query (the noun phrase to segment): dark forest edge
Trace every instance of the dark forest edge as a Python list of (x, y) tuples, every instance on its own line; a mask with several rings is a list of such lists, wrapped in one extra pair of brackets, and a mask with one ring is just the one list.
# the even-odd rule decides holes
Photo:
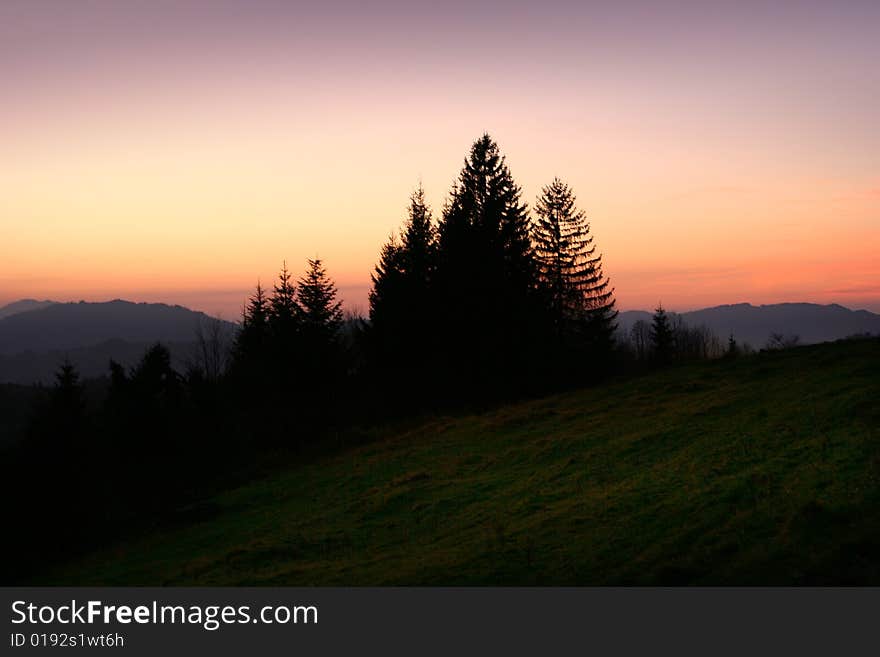
[(243, 483), (167, 513), (161, 525), (112, 542), (70, 562), (37, 572), (31, 583), (122, 585), (440, 585), (517, 584), (867, 584), (880, 582), (877, 560), (880, 458), (877, 443), (880, 339), (860, 339), (763, 352), (752, 357), (698, 362), (610, 379), (599, 385), (468, 412), (464, 409), (342, 433), (344, 449), (304, 454), (305, 462), (281, 463)]
[[(658, 307), (650, 324), (638, 321), (624, 340), (617, 337), (614, 293), (587, 221), (570, 187), (557, 178), (544, 188), (531, 215), (496, 143), (486, 134), (475, 142), (436, 222), (420, 188), (413, 193), (402, 229), (383, 246), (372, 280), (369, 317), (344, 316), (334, 284), (320, 259), (310, 260), (298, 279), (284, 266), (270, 292), (259, 284), (246, 306), (234, 344), (226, 345), (219, 324), (205, 323), (197, 337), (198, 350), (183, 373), (174, 369), (168, 348), (157, 343), (129, 370), (112, 361), (105, 381), (83, 383), (72, 364), (62, 364), (54, 387), (42, 393), (23, 442), (5, 451), (3, 462), (4, 526), (16, 528), (4, 544), (14, 558), (4, 560), (5, 581), (16, 580), (49, 563), (62, 561), (126, 533), (176, 519), (183, 508), (220, 489), (235, 485), (276, 464), (300, 460), (367, 439), (370, 427), (442, 411), (486, 406), (577, 387), (600, 385), (611, 377), (697, 360), (740, 357), (754, 351), (730, 337), (720, 338), (704, 327), (690, 327)], [(795, 336), (773, 336), (769, 349), (796, 345)]]

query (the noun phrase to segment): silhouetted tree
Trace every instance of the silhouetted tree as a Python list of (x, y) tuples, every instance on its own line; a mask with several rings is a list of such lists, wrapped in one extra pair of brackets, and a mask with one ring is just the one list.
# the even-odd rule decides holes
[(124, 398), (123, 413), (120, 424), (113, 428), (111, 433), (120, 444), (120, 455), (127, 474), (127, 482), (131, 489), (130, 495), (137, 506), (157, 510), (173, 499), (185, 477), (190, 453), (191, 440), (186, 439), (187, 434), (184, 421), (185, 395), (184, 381), (172, 366), (170, 350), (162, 343), (156, 343), (148, 349), (123, 383), (123, 389), (114, 393)]
[(301, 328), (306, 345), (310, 348), (322, 348), (335, 344), (339, 336), (339, 332), (343, 319), (341, 304), (337, 299), (337, 291), (335, 285), (328, 276), (320, 259), (309, 259), (306, 273), (300, 278), (296, 297), (300, 311)]
[[(303, 326), (303, 310), (297, 300), (298, 292), (285, 260), (268, 303), (268, 318), (269, 338), (265, 358), (255, 361), (256, 369), (263, 381), (258, 387), (270, 386), (275, 405), (282, 404), (284, 399), (293, 393), (301, 383), (297, 378), (303, 356), (302, 334)], [(291, 423), (286, 430), (291, 430)]]
[(111, 358), (109, 365), (110, 380), (105, 407), (111, 426), (117, 427), (122, 425), (129, 420), (132, 402), (129, 388), (130, 382), (124, 366)]
[(655, 361), (660, 364), (667, 364), (672, 360), (674, 346), (673, 343), (673, 336), (668, 316), (661, 304), (655, 310), (652, 322), (651, 331), (652, 350)]
[(733, 335), (732, 332), (729, 336), (727, 348), (724, 356), (731, 359), (736, 358), (740, 355), (740, 349)]
[[(84, 529), (80, 521), (87, 501), (84, 494), (89, 482), (91, 432), (86, 411), (85, 392), (78, 373), (71, 361), (65, 360), (55, 373), (55, 382), (48, 395), (35, 409), (24, 445), (13, 468), (4, 470), (4, 483), (12, 486), (5, 492), (16, 495), (14, 506), (19, 506), (16, 525), (6, 525), (12, 529), (4, 539), (7, 543), (20, 542), (29, 546), (27, 555), (19, 555), (21, 561), (65, 554), (66, 541), (79, 538)], [(4, 460), (14, 454), (11, 450), (4, 453)]]
[(527, 288), (534, 284), (536, 275), (530, 239), (530, 223), (526, 206), (521, 201), (521, 190), (515, 183), (497, 144), (488, 134), (483, 134), (472, 146), (444, 212), (440, 227), (440, 244), (445, 253), (446, 260), (457, 255), (467, 255), (464, 242), (469, 242), (476, 247), (480, 255), (492, 257), (485, 265), (500, 267), (500, 272), (513, 283), (512, 290)]
[(234, 357), (239, 360), (254, 356), (266, 348), (269, 332), (269, 302), (259, 281), (256, 286), (255, 293), (251, 296), (243, 310), (241, 326), (236, 336), (234, 347)]
[(150, 399), (158, 405), (165, 406), (175, 403), (180, 387), (180, 377), (171, 365), (171, 354), (167, 347), (160, 343), (156, 343), (148, 349), (132, 373), (131, 382), (137, 389), (142, 399)]
[(535, 343), (535, 325), (540, 309), (536, 302), (537, 273), (529, 237), (529, 219), (521, 194), (495, 142), (487, 135), (482, 135), (473, 145), (445, 206), (438, 229), (439, 251), (437, 279), (438, 333), (443, 341), (443, 361), (458, 381), (477, 385), (487, 377), (495, 378), (497, 383), (510, 382), (512, 375), (528, 376), (524, 368), (532, 355), (529, 351)]
[[(425, 201), (424, 192), (421, 186), (411, 196), (406, 219), (400, 241), (394, 235), (383, 246), (379, 262), (372, 277), (373, 285), (370, 296), (371, 341), (380, 366), (402, 382), (418, 371), (420, 377), (424, 375), (432, 352), (430, 323), (432, 313), (433, 287), (436, 264), (436, 234), (432, 223), (431, 212)], [(413, 389), (411, 380), (404, 384)], [(402, 375), (400, 371), (406, 371), (409, 375)]]
[(342, 361), (341, 334), (343, 316), (335, 285), (328, 276), (320, 259), (310, 259), (305, 273), (298, 282), (297, 299), (301, 311), (300, 330), (299, 370), (296, 374), (299, 378), (297, 393), (302, 421), (313, 431), (327, 429), (335, 420), (331, 411), (337, 408), (339, 382), (346, 367)]
[(85, 433), (85, 409), (84, 392), (77, 369), (69, 360), (65, 360), (59, 367), (55, 374), (55, 383), (50, 392), (45, 406), (39, 408), (31, 428), (31, 438), (40, 448), (46, 461), (56, 461), (60, 464), (68, 461), (75, 452)]
[(371, 276), (372, 288), (369, 294), (370, 320), (377, 334), (387, 334), (391, 340), (403, 330), (402, 326), (405, 313), (406, 298), (404, 281), (406, 273), (402, 245), (393, 233), (382, 247), (379, 261)]
[(284, 261), (277, 283), (274, 288), (273, 294), (269, 301), (268, 318), (269, 326), (275, 339), (284, 342), (293, 340), (302, 316), (302, 310), (297, 302), (297, 292), (291, 276)]
[(80, 434), (83, 428), (85, 409), (85, 402), (83, 396), (83, 390), (78, 372), (70, 361), (66, 360), (61, 366), (56, 374), (56, 383), (50, 398), (51, 411), (58, 421), (60, 428), (64, 428), (65, 432), (74, 435)]
[(549, 302), (551, 319), (557, 338), (570, 341), (573, 336), (580, 340), (585, 340), (593, 347), (594, 355), (610, 352), (613, 341), (617, 315), (613, 293), (609, 280), (603, 275), (601, 256), (597, 251), (585, 213), (575, 206), (576, 198), (570, 187), (555, 177), (551, 184), (544, 187), (536, 205), (537, 218), (533, 223), (532, 233), (541, 282)]
[(411, 195), (407, 218), (402, 235), (403, 266), (412, 286), (419, 289), (412, 291), (422, 294), (426, 291), (434, 273), (436, 254), (436, 233), (432, 220), (432, 213), (426, 202), (423, 186), (419, 185), (415, 192)]

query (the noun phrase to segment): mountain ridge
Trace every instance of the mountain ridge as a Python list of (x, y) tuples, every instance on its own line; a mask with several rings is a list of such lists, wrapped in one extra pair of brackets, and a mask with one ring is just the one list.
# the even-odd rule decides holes
[(51, 382), (53, 373), (61, 361), (69, 358), (86, 378), (105, 374), (111, 358), (127, 366), (134, 364), (150, 344), (161, 342), (169, 346), (176, 363), (181, 364), (192, 354), (199, 328), (220, 321), (222, 339), (229, 341), (236, 329), (236, 325), (178, 305), (128, 301), (117, 299), (105, 302), (86, 302), (54, 303), (48, 306), (17, 313), (0, 319), (0, 383), (16, 383)]
[(26, 298), (12, 302), (0, 307), (0, 319), (25, 312), (37, 310), (59, 302), (47, 300), (40, 301), (36, 299)]
[[(797, 335), (802, 343), (809, 344), (831, 341), (862, 333), (880, 334), (880, 315), (864, 309), (854, 310), (836, 303), (828, 304), (819, 304), (804, 302), (789, 302), (756, 305), (744, 302), (735, 304), (726, 304), (677, 313), (670, 311), (670, 315), (681, 317), (685, 323), (691, 326), (705, 325), (723, 339), (731, 335), (738, 341), (758, 348), (764, 346), (771, 334)], [(639, 310), (629, 310), (620, 312), (618, 319), (620, 333), (626, 334), (638, 320), (650, 322), (653, 312)]]
[(236, 325), (210, 317), (205, 313), (180, 306), (161, 303), (133, 302), (120, 299), (104, 302), (78, 302), (56, 303), (40, 308), (14, 314), (0, 319), (0, 354), (12, 354), (28, 351), (41, 351), (78, 348), (111, 340), (121, 340), (127, 342), (192, 341), (199, 322), (219, 321), (230, 330)]
[[(80, 369), (83, 377), (105, 375), (108, 359), (112, 358), (126, 365), (133, 364), (148, 345), (160, 341), (171, 346), (175, 361), (180, 364), (188, 357), (196, 340), (197, 327), (219, 320), (225, 339), (231, 339), (237, 325), (182, 306), (163, 303), (137, 302), (120, 299), (100, 302), (53, 302), (24, 299), (0, 308), (0, 312), (12, 308), (15, 313), (0, 317), (0, 383), (50, 382), (59, 362), (69, 357)], [(862, 333), (880, 334), (880, 315), (864, 309), (854, 310), (838, 304), (819, 304), (800, 302), (755, 305), (741, 302), (670, 314), (681, 317), (690, 326), (706, 326), (724, 340), (731, 334), (739, 343), (747, 343), (756, 348), (764, 346), (771, 334), (797, 335), (804, 344), (831, 341)], [(640, 310), (627, 310), (620, 313), (618, 319), (620, 335), (626, 336), (637, 320), (651, 321), (652, 312)]]

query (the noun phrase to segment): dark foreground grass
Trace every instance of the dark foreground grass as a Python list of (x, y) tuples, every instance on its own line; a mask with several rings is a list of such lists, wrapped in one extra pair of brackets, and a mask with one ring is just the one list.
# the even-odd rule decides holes
[(704, 363), (464, 417), (439, 418), (415, 429), (382, 437), (368, 445), (278, 474), (221, 495), (200, 506), (189, 523), (115, 545), (41, 578), (43, 583), (168, 585), (573, 584), (880, 584), (880, 342), (873, 339), (807, 347), (729, 362)]

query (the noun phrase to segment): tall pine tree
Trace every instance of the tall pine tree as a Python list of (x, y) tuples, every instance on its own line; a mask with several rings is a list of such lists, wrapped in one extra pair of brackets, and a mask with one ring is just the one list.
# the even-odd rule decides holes
[(258, 359), (262, 357), (268, 345), (269, 333), (269, 302), (261, 285), (258, 280), (255, 291), (242, 311), (242, 322), (234, 343), (233, 353), (235, 364), (250, 359)]
[(611, 283), (603, 272), (601, 255), (597, 251), (585, 213), (576, 207), (576, 198), (571, 188), (557, 177), (549, 185), (544, 187), (536, 205), (537, 219), (533, 222), (532, 235), (540, 277), (549, 307), (551, 323), (558, 339), (569, 341), (573, 338), (586, 341), (596, 355), (609, 352), (612, 346), (617, 314)]
[(469, 254), (490, 259), (482, 263), (487, 268), (498, 267), (501, 273), (515, 284), (519, 283), (526, 288), (534, 281), (534, 275), (527, 208), (521, 200), (521, 190), (514, 180), (496, 142), (487, 133), (473, 144), (457, 181), (451, 191), (439, 228), (440, 246), (447, 260), (461, 256), (468, 257), (469, 245), (477, 252)]
[(338, 402), (340, 396), (341, 378), (344, 372), (342, 345), (340, 338), (343, 316), (335, 285), (327, 274), (320, 259), (308, 260), (308, 268), (298, 282), (297, 299), (301, 311), (299, 364), (297, 394), (300, 412), (298, 419), (312, 433), (326, 431), (337, 419), (341, 411)]
[[(370, 293), (371, 342), (381, 367), (391, 371), (393, 377), (399, 375), (399, 369), (410, 373), (427, 369), (430, 347), (433, 284), (436, 266), (436, 233), (432, 221), (431, 211), (426, 202), (423, 187), (419, 187), (411, 196), (406, 219), (399, 240), (393, 235), (383, 247), (378, 264), (372, 277), (373, 287)], [(411, 385), (413, 381), (407, 381), (404, 385)]]
[(440, 336), (445, 346), (444, 360), (459, 381), (463, 379), (479, 385), (481, 379), (494, 378), (498, 383), (511, 382), (513, 376), (526, 374), (536, 308), (534, 304), (537, 276), (529, 235), (529, 219), (519, 186), (515, 183), (496, 142), (484, 134), (472, 146), (444, 209), (439, 226), (438, 297)]
[(284, 261), (279, 277), (268, 305), (268, 315), (269, 325), (274, 335), (275, 339), (284, 342), (289, 342), (295, 339), (295, 335), (302, 315), (302, 311), (297, 302), (297, 292), (290, 273)]
[(371, 275), (372, 287), (369, 296), (370, 320), (374, 333), (387, 334), (392, 340), (400, 330), (400, 325), (406, 310), (404, 288), (405, 269), (402, 245), (396, 235), (392, 234), (382, 247), (379, 262)]
[(432, 278), (435, 266), (436, 250), (436, 233), (432, 218), (432, 212), (425, 199), (424, 189), (420, 184), (410, 197), (407, 218), (402, 235), (403, 266), (414, 292), (422, 294), (429, 284)]
[(50, 393), (48, 406), (36, 422), (38, 440), (48, 445), (44, 448), (47, 458), (55, 459), (60, 463), (69, 458), (74, 451), (82, 446), (77, 444), (84, 437), (85, 419), (85, 407), (84, 390), (75, 366), (68, 360), (64, 360), (55, 374), (56, 382)]
[(327, 274), (320, 259), (309, 259), (307, 271), (299, 281), (296, 297), (297, 307), (299, 308), (301, 329), (305, 349), (326, 349), (336, 344), (343, 319), (341, 304), (337, 299), (337, 291), (335, 285)]

